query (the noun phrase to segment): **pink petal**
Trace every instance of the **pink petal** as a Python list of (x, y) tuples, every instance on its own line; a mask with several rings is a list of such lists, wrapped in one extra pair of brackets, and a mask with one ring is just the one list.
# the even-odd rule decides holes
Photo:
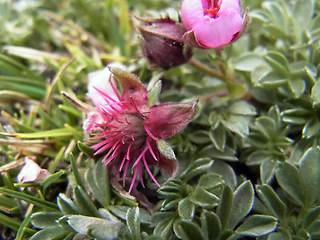
[(240, 15), (241, 15), (241, 7), (240, 0), (224, 0), (220, 1), (221, 3), (220, 7), (220, 11), (219, 12), (221, 13), (228, 9), (232, 9)]
[(201, 0), (183, 0), (181, 7), (181, 15), (183, 22), (185, 26), (188, 31), (192, 30), (193, 26), (199, 21), (199, 17), (203, 16), (204, 15), (203, 11), (204, 12)]
[(42, 169), (39, 165), (29, 158), (27, 156), (25, 159), (25, 164), (23, 168), (21, 170), (17, 177), (19, 183), (38, 183), (44, 180), (50, 176), (52, 175), (45, 169)]
[(241, 13), (241, 9), (240, 0), (220, 0), (220, 9), (217, 18), (211, 18), (203, 13), (208, 7), (208, 0), (183, 0), (181, 8), (181, 13), (182, 19), (188, 31), (193, 31), (195, 35), (196, 39), (203, 47), (208, 48), (219, 48), (223, 47), (231, 42), (235, 34), (240, 31), (243, 23), (243, 19)]
[(99, 130), (100, 129), (98, 125), (96, 124), (99, 124), (103, 122), (103, 118), (102, 118), (100, 113), (98, 112), (89, 112), (87, 116), (87, 118), (83, 123), (83, 129), (85, 133), (90, 133), (95, 130)]
[(141, 81), (135, 74), (131, 73), (126, 70), (122, 68), (112, 67), (109, 66), (112, 73), (116, 78), (120, 84), (123, 92), (121, 97), (125, 101), (130, 102), (136, 106), (137, 110), (139, 110), (147, 105), (148, 99), (147, 90), (146, 88)]
[(194, 118), (195, 114), (195, 109), (198, 101), (192, 101), (194, 102), (182, 103), (170, 103), (157, 105), (150, 107), (148, 117), (145, 121), (145, 128), (149, 129), (154, 137), (161, 139), (169, 138), (174, 135), (188, 125), (190, 121)]
[(217, 19), (212, 19), (206, 16), (200, 19), (199, 19), (198, 23), (192, 28), (199, 43), (209, 48), (218, 48), (230, 43), (233, 38), (234, 34), (235, 34), (241, 30), (243, 22), (243, 17), (232, 9), (228, 9), (221, 13)]

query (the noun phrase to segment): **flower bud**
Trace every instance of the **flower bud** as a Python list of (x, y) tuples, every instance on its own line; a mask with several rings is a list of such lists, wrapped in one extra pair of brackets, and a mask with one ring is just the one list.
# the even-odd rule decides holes
[(225, 45), (230, 44), (237, 40), (246, 29), (249, 19), (248, 15), (246, 13), (242, 17), (241, 12), (240, 0), (183, 0), (181, 8), (181, 14), (182, 20), (188, 32), (185, 33), (184, 38), (185, 42), (194, 47), (207, 49), (210, 48), (223, 48)]
[(142, 50), (143, 54), (149, 61), (153, 66), (158, 66), (166, 69), (186, 63), (190, 59), (192, 55), (192, 47), (185, 45), (182, 37), (186, 31), (183, 25), (169, 18), (153, 19), (144, 19), (138, 18), (146, 25), (142, 26), (138, 26), (143, 38), (142, 46)]

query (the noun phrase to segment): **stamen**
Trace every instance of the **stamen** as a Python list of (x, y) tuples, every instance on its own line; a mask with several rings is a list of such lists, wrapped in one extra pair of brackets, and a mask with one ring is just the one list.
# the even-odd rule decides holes
[(139, 156), (134, 163), (132, 167), (134, 167), (138, 164), (140, 160), (145, 154), (148, 149), (148, 146), (146, 146)]
[(141, 162), (139, 162), (138, 166), (137, 166), (139, 171), (140, 179), (141, 184), (144, 189), (145, 187), (142, 174)]
[(123, 166), (126, 160), (126, 155), (125, 155), (122, 160), (121, 164), (118, 171), (121, 172)]
[(145, 156), (143, 156), (143, 162), (146, 169), (149, 175), (154, 182), (160, 187), (160, 185), (154, 177), (151, 172), (146, 161)]
[(123, 176), (123, 188), (125, 186), (125, 182), (128, 168), (130, 161), (127, 161), (124, 169)]
[(131, 142), (127, 150), (126, 157), (126, 159), (130, 160), (130, 151), (131, 147), (133, 144), (133, 142)]
[(147, 133), (153, 140), (157, 140), (157, 138), (153, 136), (153, 135), (149, 129), (144, 125), (144, 128)]
[(138, 170), (136, 167), (134, 174), (130, 187), (128, 192), (130, 193), (132, 189), (135, 182)]
[(153, 151), (153, 150), (149, 141), (149, 138), (146, 138), (146, 141), (150, 152), (153, 157), (157, 162), (158, 160), (154, 152)]
[(134, 137), (135, 132), (132, 132), (131, 137), (132, 140), (134, 141), (135, 140)]
[(114, 92), (120, 101), (121, 98), (122, 99), (115, 84), (115, 82), (112, 76), (110, 74), (109, 80), (112, 88)]
[(128, 120), (126, 117), (125, 120), (128, 125), (132, 125)]
[(95, 90), (104, 98), (107, 98), (105, 99), (106, 101), (106, 102), (110, 103), (106, 100), (107, 99), (113, 102), (116, 102), (116, 100), (115, 100), (105, 93), (98, 89), (99, 88), (94, 87)]

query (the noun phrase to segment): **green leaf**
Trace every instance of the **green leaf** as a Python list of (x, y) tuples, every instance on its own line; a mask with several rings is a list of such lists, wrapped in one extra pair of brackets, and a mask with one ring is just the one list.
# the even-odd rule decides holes
[(106, 208), (109, 206), (110, 200), (110, 189), (109, 180), (107, 174), (107, 167), (103, 165), (101, 161), (99, 161), (86, 171), (85, 176), (86, 182), (89, 186), (91, 191), (96, 199), (100, 202), (100, 204)]
[(248, 117), (246, 117), (239, 115), (231, 115), (225, 120), (223, 120), (221, 121), (226, 128), (235, 133), (239, 135), (244, 138), (245, 137), (248, 135), (249, 131), (249, 121), (250, 121)]
[(63, 239), (69, 234), (70, 234), (69, 232), (64, 230), (58, 226), (56, 227), (46, 228), (38, 232), (31, 237), (30, 240), (59, 240)]
[(37, 232), (32, 229), (29, 229), (27, 226), (30, 224), (31, 220), (31, 214), (28, 214), (30, 215), (26, 216), (20, 225), (16, 235), (16, 240), (21, 240), (25, 239), (24, 236), (25, 232), (28, 232), (30, 234), (33, 230), (35, 234), (35, 232)]
[(288, 81), (290, 89), (292, 92), (294, 97), (297, 98), (301, 97), (301, 96), (304, 92), (306, 88), (306, 84), (304, 80), (299, 79), (296, 79)]
[(71, 168), (77, 185), (83, 189), (84, 190), (85, 188), (79, 172), (74, 157), (72, 153), (70, 153), (69, 156), (70, 161), (71, 165)]
[(262, 56), (256, 53), (246, 53), (237, 58), (234, 63), (234, 67), (236, 70), (243, 71), (247, 71), (251, 72), (252, 71), (257, 67), (261, 65), (264, 65), (265, 63), (263, 60)]
[(159, 95), (161, 91), (162, 85), (161, 81), (157, 81), (159, 82), (156, 82), (152, 88), (148, 93), (148, 106), (151, 106), (159, 103)]
[(156, 223), (156, 226), (154, 230), (154, 235), (158, 236), (163, 237), (166, 239), (170, 239), (170, 237), (172, 234), (172, 230), (174, 222), (179, 218), (179, 215), (175, 212), (159, 212), (154, 214), (154, 218)]
[(233, 192), (230, 186), (225, 186), (224, 190), (221, 197), (220, 203), (217, 208), (217, 213), (219, 217), (223, 231), (225, 229), (228, 223), (229, 218), (232, 210), (233, 202)]
[(177, 237), (181, 239), (188, 240), (196, 240), (194, 239), (200, 240), (204, 240), (200, 227), (196, 224), (192, 222), (185, 220), (179, 220), (174, 226), (174, 231)]
[(252, 83), (254, 86), (258, 86), (261, 85), (262, 81), (271, 71), (270, 67), (265, 65), (264, 65), (254, 68), (254, 69), (251, 73), (251, 79)]
[(320, 206), (319, 206), (315, 208), (308, 212), (308, 213), (304, 219), (303, 225), (305, 229), (307, 229), (319, 218), (320, 214)]
[(78, 145), (79, 150), (84, 153), (87, 157), (92, 157), (94, 153), (94, 150), (88, 146), (83, 143), (79, 141), (78, 141), (77, 145)]
[(305, 195), (304, 190), (298, 170), (296, 167), (290, 164), (285, 162), (280, 164), (278, 169), (276, 171), (276, 177), (278, 182), (282, 189), (288, 193), (300, 206), (303, 206), (304, 204)]
[(197, 186), (194, 191), (190, 199), (193, 203), (205, 208), (212, 208), (218, 205), (219, 201), (219, 197), (214, 194), (199, 186)]
[(51, 202), (34, 197), (30, 195), (26, 194), (16, 191), (4, 188), (5, 187), (1, 187), (0, 189), (0, 193), (19, 199), (39, 207), (45, 209), (53, 211), (59, 210), (58, 209), (57, 205)]
[(254, 106), (245, 101), (238, 101), (234, 103), (226, 110), (231, 114), (239, 115), (250, 116), (255, 116), (257, 114), (256, 110)]
[(178, 212), (180, 217), (185, 219), (190, 220), (193, 218), (195, 210), (195, 207), (193, 203), (189, 198), (184, 198), (186, 199), (181, 200), (178, 205)]
[[(0, 220), (1, 224), (10, 228), (14, 230), (18, 230), (20, 228), (21, 224), (21, 222), (17, 220), (12, 217), (6, 216), (8, 215), (2, 214), (0, 211)], [(29, 228), (25, 228), (25, 231), (30, 234), (34, 234), (35, 232), (35, 230)]]
[(242, 236), (246, 236), (257, 237), (265, 235), (273, 231), (274, 231), (277, 226), (277, 219), (271, 216), (261, 215), (252, 215), (241, 224), (236, 230), (237, 234), (241, 235)]
[(235, 191), (234, 193), (232, 209), (231, 210), (229, 220), (225, 229), (232, 229), (238, 224), (240, 220), (246, 216), (251, 210), (253, 206), (254, 200), (254, 190), (252, 185), (250, 181), (246, 181), (240, 185)]
[(57, 226), (57, 222), (56, 222), (59, 218), (63, 216), (63, 214), (59, 212), (38, 212), (33, 214), (32, 213), (32, 218), (31, 222), (34, 227), (39, 228), (50, 228), (55, 227)]
[(73, 214), (78, 214), (78, 212), (75, 205), (74, 204), (72, 200), (68, 198), (65, 194), (61, 193), (60, 193), (57, 199), (57, 203), (60, 210), (64, 215)]
[(272, 233), (268, 235), (268, 240), (292, 240), (291, 234), (284, 232), (274, 232), (276, 233)]
[(68, 216), (68, 222), (71, 227), (77, 232), (84, 235), (90, 235), (102, 240), (113, 240), (118, 239), (118, 234), (119, 232), (124, 226), (121, 222), (111, 221), (104, 219), (98, 218), (79, 215), (70, 215), (72, 216)]
[(228, 185), (233, 189), (236, 187), (237, 183), (236, 179), (236, 175), (232, 167), (228, 164), (223, 161), (219, 160), (215, 160), (211, 168), (211, 171), (221, 176), (221, 177), (225, 182)]
[(316, 117), (312, 117), (314, 118), (309, 119), (305, 125), (302, 131), (303, 135), (303, 137), (309, 138), (315, 135), (319, 132), (320, 128), (320, 126), (319, 119)]
[(201, 222), (201, 227), (205, 240), (217, 240), (221, 232), (221, 224), (219, 218), (215, 213), (211, 211), (203, 210), (203, 211), (200, 218)]
[(282, 54), (280, 52), (270, 51), (265, 57), (266, 62), (269, 64), (284, 77), (289, 77), (290, 73), (290, 67), (287, 58)]
[(99, 216), (97, 209), (95, 206), (87, 193), (79, 187), (78, 186), (73, 189), (74, 205), (79, 213), (83, 215), (92, 216)]
[(190, 164), (188, 168), (181, 174), (181, 178), (186, 182), (188, 181), (195, 176), (207, 171), (211, 166), (213, 164), (213, 160), (206, 158), (201, 158), (203, 159), (198, 159)]
[(267, 183), (269, 183), (273, 178), (275, 171), (276, 168), (278, 164), (278, 161), (270, 159), (271, 160), (267, 160), (263, 161), (261, 165), (260, 166), (260, 177), (262, 184)]
[(167, 158), (172, 159), (176, 159), (174, 152), (171, 147), (165, 140), (159, 139), (157, 141), (157, 146), (161, 154), (165, 156)]
[(270, 214), (271, 214), (279, 218), (280, 220), (285, 218), (286, 212), (286, 206), (285, 204), (274, 191), (269, 185), (265, 184), (263, 185), (256, 186), (256, 190), (259, 197), (263, 203), (267, 208), (270, 212)]
[(219, 126), (221, 127), (218, 127), (209, 131), (209, 134), (208, 134), (211, 141), (214, 145), (219, 151), (223, 151), (225, 147), (226, 141), (226, 131), (224, 127), (223, 126)]
[(19, 138), (32, 139), (39, 138), (56, 137), (60, 137), (73, 136), (73, 133), (66, 128), (58, 128), (60, 129), (56, 129), (44, 131), (39, 131), (31, 133), (18, 133), (10, 134), (0, 133), (6, 136), (14, 137)]
[(313, 85), (311, 95), (313, 102), (313, 104), (316, 105), (320, 103), (320, 82), (316, 82), (314, 86)]
[(53, 174), (41, 182), (40, 185), (42, 186), (43, 190), (44, 193), (46, 189), (58, 179), (63, 175), (67, 173), (65, 170), (60, 170), (60, 171)]
[(139, 211), (139, 209), (137, 206), (136, 208), (132, 208), (128, 209), (126, 217), (127, 221), (127, 226), (133, 237), (133, 239), (137, 240), (141, 240), (140, 231)]
[(314, 14), (314, 1), (312, 0), (296, 0), (294, 3), (293, 9), (293, 13), (295, 24), (296, 22), (296, 27), (297, 31), (301, 32), (305, 30), (307, 30), (308, 26), (310, 23)]
[(198, 130), (196, 131), (195, 131), (189, 134), (188, 137), (193, 143), (200, 144), (206, 144), (210, 142), (210, 140), (208, 132), (204, 130)]
[(272, 153), (271, 155), (270, 151), (262, 150), (258, 150), (250, 154), (250, 155), (246, 161), (246, 165), (251, 166), (259, 165), (265, 162), (269, 162), (274, 161), (273, 158)]
[(309, 197), (305, 198), (307, 206), (311, 206), (319, 199), (320, 195), (320, 151), (318, 147), (313, 147), (308, 150), (302, 157), (300, 163), (299, 162), (300, 166), (299, 174), (300, 172), (301, 181), (304, 187), (304, 194)]

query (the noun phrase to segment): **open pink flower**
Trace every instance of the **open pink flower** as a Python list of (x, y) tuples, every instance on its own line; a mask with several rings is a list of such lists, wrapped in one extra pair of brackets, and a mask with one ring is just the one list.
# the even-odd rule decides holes
[[(155, 183), (159, 185), (149, 169), (149, 165), (155, 165), (167, 171), (171, 177), (176, 174), (178, 165), (174, 156), (168, 154), (158, 146), (163, 146), (163, 139), (168, 138), (172, 136), (184, 128), (194, 118), (197, 101), (185, 103), (170, 103), (148, 106), (148, 91), (137, 76), (128, 72), (123, 68), (110, 67), (89, 76), (89, 84), (88, 95), (97, 107), (97, 111), (89, 113), (89, 117), (84, 125), (84, 130), (92, 136), (90, 141), (94, 141), (92, 147), (95, 151), (95, 155), (104, 154), (103, 161), (105, 165), (110, 165), (116, 169), (125, 184), (128, 175), (132, 172), (132, 179), (129, 191), (130, 193), (136, 181), (140, 177), (140, 182), (144, 186), (142, 175), (142, 171), (145, 169)], [(114, 78), (117, 79), (121, 88), (121, 93), (118, 91), (116, 82)]]
[(243, 17), (241, 14), (240, 0), (183, 0), (181, 8), (181, 14), (184, 25), (188, 31), (185, 35), (186, 42), (189, 42), (192, 46), (202, 48), (223, 48), (224, 46), (233, 42), (238, 38), (245, 29), (248, 21), (248, 17)]

